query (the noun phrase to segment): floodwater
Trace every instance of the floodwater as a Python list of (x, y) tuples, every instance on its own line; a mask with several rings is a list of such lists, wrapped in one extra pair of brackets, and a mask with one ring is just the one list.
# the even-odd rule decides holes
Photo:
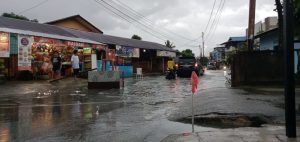
[[(125, 84), (125, 88), (119, 90), (117, 89), (103, 91), (87, 89), (87, 81), (78, 79), (80, 80), (67, 79), (56, 82), (50, 84), (45, 82), (10, 82), (1, 86), (0, 93), (0, 141), (83, 141), (159, 141), (170, 134), (176, 133), (191, 132), (191, 125), (170, 121), (166, 118), (172, 111), (176, 111), (176, 104), (180, 102), (185, 98), (190, 96), (190, 78), (173, 80), (165, 80), (163, 76), (156, 76), (154, 77), (146, 77), (142, 80), (130, 79), (126, 79)], [(196, 130), (210, 129), (211, 128), (196, 127)]]
[[(191, 125), (173, 121), (170, 117), (184, 118), (190, 116), (190, 109), (191, 87), (189, 78), (179, 78), (175, 80), (167, 80), (162, 76), (155, 76), (151, 77), (146, 77), (142, 80), (133, 79), (125, 79), (125, 88), (102, 91), (98, 90), (88, 90), (86, 80), (79, 79), (75, 80), (71, 78), (51, 83), (41, 81), (29, 82), (9, 82), (0, 86), (0, 142), (13, 141), (95, 141), (128, 141), (132, 142), (137, 141), (159, 141), (172, 134), (191, 132)], [(241, 100), (251, 101), (248, 103), (253, 105), (253, 102), (257, 102), (258, 106), (264, 108), (266, 103), (263, 99), (270, 99), (270, 97), (259, 96), (262, 100), (254, 100), (258, 98), (253, 97), (242, 91), (242, 95), (235, 95), (234, 89), (229, 89), (223, 71), (208, 71), (200, 80), (199, 90), (196, 94), (195, 101), (196, 113), (205, 113), (223, 111), (227, 112), (235, 109), (233, 101), (242, 106), (246, 102)], [(196, 126), (194, 131), (213, 131), (217, 128), (211, 128)], [(240, 111), (249, 111), (245, 110), (239, 108)], [(279, 110), (280, 115), (283, 112)]]

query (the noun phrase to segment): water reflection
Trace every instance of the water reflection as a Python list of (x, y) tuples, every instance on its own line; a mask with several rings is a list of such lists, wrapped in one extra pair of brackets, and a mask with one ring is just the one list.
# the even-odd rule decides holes
[[(116, 103), (112, 100), (117, 100), (122, 97), (113, 97), (106, 100), (112, 103), (102, 103), (97, 101), (106, 99), (101, 95), (94, 95), (92, 94), (88, 96), (80, 91), (69, 91), (71, 90), (55, 91), (48, 90), (33, 93), (31, 98), (24, 98), (16, 99), (14, 100), (23, 102), (20, 104), (13, 101), (4, 101), (0, 102), (0, 142), (13, 141), (22, 141), (34, 138), (39, 138), (48, 137), (48, 133), (55, 134), (62, 131), (64, 139), (63, 141), (79, 136), (78, 140), (86, 140), (86, 133), (89, 129), (89, 124), (94, 124), (96, 120), (101, 118), (103, 113), (119, 108), (123, 106), (122, 101)], [(67, 95), (73, 93), (77, 95)], [(114, 122), (108, 122), (113, 124)]]

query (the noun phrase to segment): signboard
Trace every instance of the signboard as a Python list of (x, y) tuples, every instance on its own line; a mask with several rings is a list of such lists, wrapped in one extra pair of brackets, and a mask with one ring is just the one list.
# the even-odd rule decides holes
[(176, 53), (175, 52), (165, 51), (157, 51), (157, 56), (160, 57), (176, 57)]
[(76, 47), (91, 47), (91, 45), (89, 44), (78, 42), (69, 41), (65, 41), (65, 43), (67, 46)]
[(118, 46), (117, 44), (116, 49), (116, 56), (125, 57), (130, 57), (139, 58), (140, 56), (140, 49), (138, 48), (129, 47), (125, 46)]
[(31, 49), (33, 41), (33, 37), (31, 36), (23, 35), (19, 35), (18, 38), (18, 71), (27, 70), (31, 70), (31, 57), (32, 57), (31, 53)]
[(92, 45), (93, 49), (100, 50), (107, 51), (107, 46), (105, 45), (93, 45), (93, 47)]
[(0, 32), (0, 57), (8, 57), (10, 56), (10, 52), (9, 39), (10, 35), (9, 37), (9, 33)]

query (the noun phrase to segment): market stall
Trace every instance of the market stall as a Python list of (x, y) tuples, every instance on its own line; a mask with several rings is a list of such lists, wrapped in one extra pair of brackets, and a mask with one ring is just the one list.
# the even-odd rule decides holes
[(6, 76), (8, 75), (9, 65), (10, 50), (9, 45), (10, 41), (9, 38), (9, 34), (10, 33), (0, 32), (0, 76), (1, 74)]

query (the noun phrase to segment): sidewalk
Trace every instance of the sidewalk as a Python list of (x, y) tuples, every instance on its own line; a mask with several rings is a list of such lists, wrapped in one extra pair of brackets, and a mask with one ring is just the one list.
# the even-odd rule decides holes
[[(218, 129), (214, 131), (206, 131), (193, 133), (175, 134), (170, 135), (161, 141), (162, 142), (298, 142), (300, 141), (299, 136), (298, 134), (298, 138), (287, 138), (285, 135), (285, 127), (283, 126), (274, 126), (268, 125), (270, 126), (266, 126), (259, 128), (248, 128), (226, 129)], [(298, 133), (300, 130), (300, 128), (298, 128)]]

